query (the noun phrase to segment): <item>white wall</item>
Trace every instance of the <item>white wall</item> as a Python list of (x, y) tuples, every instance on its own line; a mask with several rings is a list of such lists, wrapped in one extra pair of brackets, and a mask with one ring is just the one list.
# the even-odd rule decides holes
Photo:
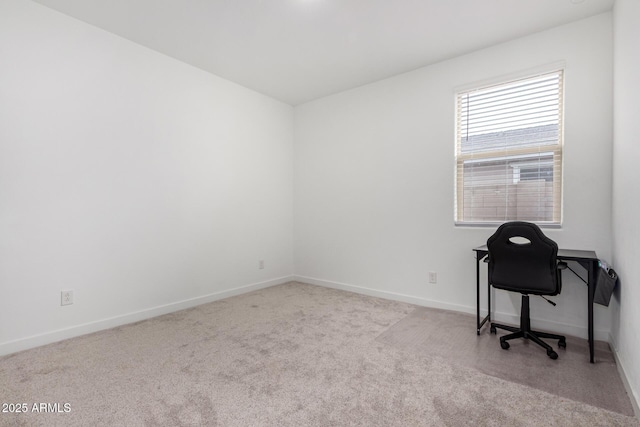
[(636, 402), (640, 402), (640, 311), (637, 306), (640, 301), (640, 264), (637, 259), (640, 254), (640, 193), (636, 185), (640, 180), (640, 170), (637, 163), (640, 158), (640, 122), (638, 118), (638, 99), (640, 99), (640, 52), (637, 45), (640, 38), (640, 3), (636, 0), (617, 0), (614, 9), (614, 134), (613, 157), (613, 243), (614, 265), (619, 275), (621, 284), (614, 298), (613, 343), (617, 350), (618, 358), (632, 389)]
[[(34, 3), (20, 0), (3, 0), (0, 4), (0, 304), (0, 354), (181, 308), (246, 290), (285, 281), (292, 275), (292, 202), (293, 108)], [(73, 289), (76, 301), (72, 306), (60, 307), (60, 290)], [(258, 270), (259, 259), (265, 260), (265, 269)]]
[[(301, 280), (430, 305), (475, 313), (475, 266), (472, 248), (485, 243), (495, 227), (455, 227), (453, 223), (454, 195), (454, 92), (458, 87), (561, 61), (565, 63), (565, 103), (564, 220), (563, 228), (545, 230), (563, 248), (594, 249), (602, 259), (611, 259), (611, 235), (612, 63), (612, 16), (608, 13), (512, 41), (339, 94), (295, 107), (294, 238), (295, 274)], [(568, 272), (555, 309), (540, 299), (532, 300), (533, 327), (546, 327), (586, 338), (587, 332), (587, 294), (585, 285)], [(498, 319), (517, 321), (521, 301), (516, 295), (497, 292)], [(596, 339), (608, 339), (611, 320), (610, 310), (596, 305)], [(438, 285), (428, 284), (428, 271), (438, 272)]]
[[(475, 271), (471, 248), (486, 241), (493, 228), (453, 227), (453, 124), (455, 88), (559, 61), (566, 63), (566, 97), (564, 226), (545, 231), (564, 248), (594, 248), (603, 259), (611, 259), (611, 177), (612, 123), (611, 14), (606, 14), (523, 38), (310, 103), (295, 109), (31, 2), (4, 0), (0, 5), (0, 285), (4, 298), (0, 299), (0, 354), (165, 312), (290, 279), (293, 251), (298, 279), (430, 305), (473, 312)], [(556, 310), (536, 299), (533, 303), (534, 324), (586, 337), (586, 294), (583, 283), (567, 274)], [(513, 320), (519, 310), (519, 298), (497, 293), (498, 318)], [(596, 306), (596, 338), (608, 339), (612, 310)], [(619, 232), (616, 267), (632, 271), (632, 257), (620, 258), (634, 244)], [(630, 358), (638, 348), (637, 331), (618, 331), (621, 351)], [(74, 289), (75, 305), (59, 307), (61, 289)], [(427, 271), (438, 271), (438, 285), (427, 285)], [(616, 151), (623, 161), (631, 142)], [(257, 270), (257, 260), (265, 259), (266, 269)], [(634, 315), (621, 310), (622, 323)], [(296, 148), (292, 153), (294, 113)], [(547, 317), (559, 324), (540, 321)]]

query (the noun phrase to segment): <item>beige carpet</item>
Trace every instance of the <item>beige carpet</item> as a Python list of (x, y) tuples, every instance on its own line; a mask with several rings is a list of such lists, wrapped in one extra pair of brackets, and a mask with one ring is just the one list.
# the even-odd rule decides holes
[(392, 346), (420, 353), (425, 356), (442, 358), (450, 362), (472, 368), (489, 375), (599, 407), (632, 416), (634, 411), (617, 369), (613, 355), (607, 343), (596, 341), (595, 346), (596, 364), (589, 363), (588, 340), (567, 336), (567, 349), (558, 348), (557, 341), (546, 340), (560, 356), (556, 361), (548, 358), (544, 349), (527, 340), (511, 340), (509, 349), (505, 351), (500, 347), (499, 336), (506, 335), (507, 331), (498, 330), (496, 335), (490, 334), (488, 326), (484, 327), (479, 337), (474, 327), (476, 318), (467, 314), (421, 307), (383, 333), (378, 340)]
[[(145, 321), (77, 338), (0, 358), (0, 391), (3, 402), (69, 404), (70, 413), (0, 413), (0, 425), (85, 426), (199, 425), (216, 426), (462, 426), (535, 426), (544, 425), (573, 426), (592, 425), (639, 426), (636, 418), (484, 373), (452, 359), (452, 352), (445, 358), (377, 341), (413, 313), (417, 306), (297, 283), (288, 283)], [(546, 363), (544, 354), (534, 361)], [(562, 362), (553, 367), (562, 370)]]

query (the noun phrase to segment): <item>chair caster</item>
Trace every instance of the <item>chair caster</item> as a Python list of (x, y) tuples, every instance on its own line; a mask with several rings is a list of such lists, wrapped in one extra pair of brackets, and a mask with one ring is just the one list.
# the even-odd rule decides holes
[(501, 340), (500, 342), (501, 348), (505, 350), (509, 349), (510, 345), (508, 342), (504, 341)]
[(558, 345), (559, 347), (566, 348), (566, 342), (563, 338), (562, 340), (559, 340)]
[(558, 354), (555, 351), (551, 350), (547, 350), (547, 354), (550, 358), (554, 360), (558, 358)]
[(496, 328), (495, 326), (491, 326), (490, 329), (490, 333), (492, 334), (496, 334), (497, 332)]

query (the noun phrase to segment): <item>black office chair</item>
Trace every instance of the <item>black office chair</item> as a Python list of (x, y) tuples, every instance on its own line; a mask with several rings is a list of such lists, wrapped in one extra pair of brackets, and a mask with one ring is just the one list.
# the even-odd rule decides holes
[[(544, 342), (541, 338), (557, 339), (559, 347), (566, 348), (566, 340), (564, 336), (535, 331), (531, 330), (529, 295), (552, 296), (559, 294), (561, 290), (561, 270), (566, 268), (566, 263), (558, 262), (557, 257), (558, 246), (554, 241), (546, 237), (537, 225), (531, 223), (515, 221), (503, 224), (497, 230), (487, 241), (488, 257), (489, 284), (493, 287), (522, 294), (522, 303), (520, 319), (520, 328), (495, 323), (491, 323), (490, 332), (496, 334), (496, 327), (513, 333), (500, 337), (500, 344), (503, 349), (509, 349), (508, 340), (519, 338), (529, 339), (547, 350), (547, 355), (552, 359), (557, 359), (558, 355), (551, 346)], [(552, 301), (546, 300), (554, 305)]]

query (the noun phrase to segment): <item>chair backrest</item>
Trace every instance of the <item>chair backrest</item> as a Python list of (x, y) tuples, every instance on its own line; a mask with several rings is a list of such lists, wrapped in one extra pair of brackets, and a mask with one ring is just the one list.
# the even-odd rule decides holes
[(531, 223), (518, 221), (502, 224), (487, 241), (487, 246), (489, 254), (489, 283), (496, 288), (528, 294), (543, 295), (555, 295), (560, 293), (561, 287), (560, 273), (557, 266), (557, 256), (558, 246), (554, 241), (546, 237), (537, 225)]

